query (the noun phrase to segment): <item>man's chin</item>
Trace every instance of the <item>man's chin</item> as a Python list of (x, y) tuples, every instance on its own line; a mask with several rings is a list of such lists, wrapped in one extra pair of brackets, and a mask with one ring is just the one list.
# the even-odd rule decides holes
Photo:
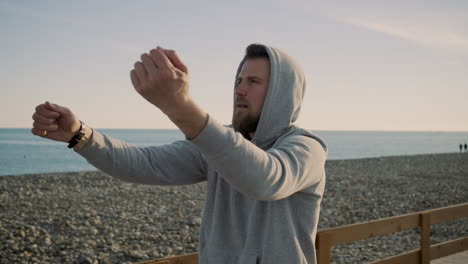
[(233, 119), (232, 123), (235, 130), (238, 131), (238, 130), (241, 126), (244, 121), (245, 121), (246, 117), (245, 115), (236, 114)]
[(250, 135), (248, 134), (255, 132), (259, 121), (259, 118), (252, 118), (251, 116), (247, 115), (243, 115), (236, 114), (233, 119), (233, 127), (236, 132), (240, 132), (244, 137), (250, 140)]

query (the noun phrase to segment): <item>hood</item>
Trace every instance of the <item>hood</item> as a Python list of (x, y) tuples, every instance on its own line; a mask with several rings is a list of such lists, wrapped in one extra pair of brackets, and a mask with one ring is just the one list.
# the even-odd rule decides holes
[[(269, 56), (270, 64), (270, 79), (268, 89), (263, 106), (259, 122), (254, 136), (251, 142), (262, 148), (268, 148), (275, 142), (277, 138), (288, 131), (297, 119), (299, 115), (305, 90), (305, 75), (301, 67), (289, 56), (280, 50), (275, 48), (269, 47), (264, 45)], [(246, 59), (243, 59), (238, 67), (236, 75), (236, 80), (241, 71), (243, 65)]]

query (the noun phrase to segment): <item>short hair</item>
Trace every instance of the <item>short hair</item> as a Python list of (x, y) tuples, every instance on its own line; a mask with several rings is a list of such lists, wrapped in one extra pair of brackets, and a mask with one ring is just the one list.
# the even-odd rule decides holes
[(264, 45), (253, 43), (255, 44), (250, 44), (246, 49), (244, 59), (264, 58), (268, 59), (269, 61), (269, 56), (267, 52), (266, 48)]

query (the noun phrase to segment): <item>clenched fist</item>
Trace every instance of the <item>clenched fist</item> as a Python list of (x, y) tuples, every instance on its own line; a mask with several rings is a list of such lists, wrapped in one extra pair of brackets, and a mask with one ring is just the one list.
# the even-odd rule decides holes
[(173, 50), (168, 50), (158, 47), (152, 50), (148, 53), (141, 54), (141, 61), (135, 63), (134, 68), (130, 73), (132, 83), (136, 91), (148, 101), (160, 109), (169, 116), (176, 111), (180, 107), (184, 105), (189, 101), (188, 94), (189, 83), (188, 76), (188, 69)]
[(36, 107), (32, 119), (34, 120), (33, 125), (32, 132), (33, 134), (41, 137), (64, 142), (69, 142), (73, 136), (77, 133), (81, 125), (79, 120), (68, 108), (46, 102), (43, 104), (41, 104)]

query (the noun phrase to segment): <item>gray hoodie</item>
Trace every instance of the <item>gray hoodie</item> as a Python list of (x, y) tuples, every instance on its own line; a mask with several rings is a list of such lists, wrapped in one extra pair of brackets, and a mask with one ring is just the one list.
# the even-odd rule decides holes
[[(91, 140), (78, 153), (100, 170), (125, 181), (147, 184), (170, 185), (181, 185), (207, 181), (207, 193), (199, 241), (199, 261), (204, 264), (297, 263), (316, 263), (315, 250), (315, 241), (321, 201), (325, 185), (325, 164), (327, 153), (326, 145), (322, 140), (310, 132), (293, 125), (299, 114), (305, 87), (305, 76), (299, 65), (278, 49), (267, 47), (271, 68), (269, 85), (258, 126), (252, 141), (245, 140), (242, 135), (210, 118), (202, 131), (195, 139), (178, 141), (168, 145), (141, 148), (109, 137), (94, 130)], [(237, 71), (238, 75), (244, 61), (242, 61)]]

